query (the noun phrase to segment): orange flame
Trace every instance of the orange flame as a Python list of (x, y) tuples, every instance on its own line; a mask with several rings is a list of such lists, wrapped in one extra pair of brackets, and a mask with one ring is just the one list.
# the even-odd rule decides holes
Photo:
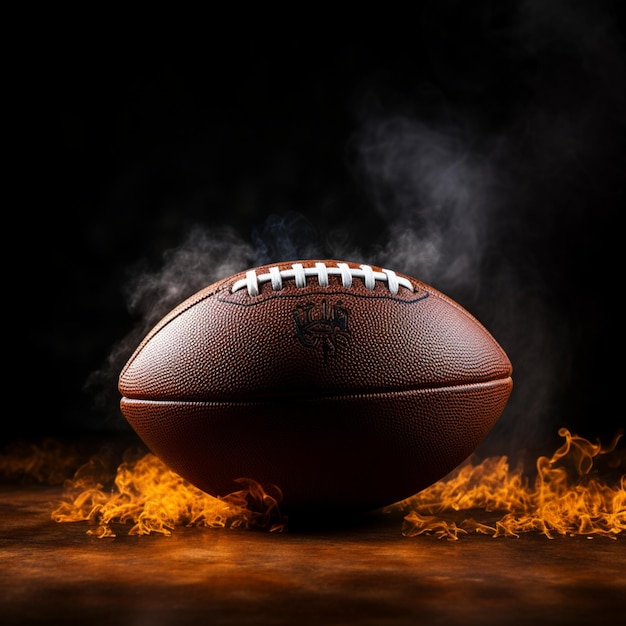
[(78, 470), (73, 480), (66, 481), (67, 499), (52, 512), (52, 517), (56, 522), (87, 521), (96, 526), (87, 533), (100, 537), (114, 537), (113, 523), (133, 524), (127, 534), (136, 535), (156, 533), (170, 535), (176, 526), (186, 526), (263, 528), (272, 531), (281, 531), (287, 523), (282, 520), (278, 504), (280, 493), (275, 497), (265, 492), (259, 484), (252, 480), (243, 478), (238, 481), (243, 488), (222, 498), (215, 498), (198, 489), (167, 468), (158, 458), (149, 453), (137, 460), (123, 462), (118, 468), (113, 490), (105, 492), (99, 480), (100, 472), (95, 459)]
[[(382, 512), (403, 514), (402, 533), (407, 536), (429, 535), (454, 540), (472, 532), (496, 537), (518, 537), (524, 533), (540, 533), (549, 538), (556, 536), (600, 536), (616, 539), (626, 528), (626, 455), (616, 447), (623, 433), (618, 433), (607, 447), (593, 443), (562, 428), (558, 434), (566, 440), (550, 457), (540, 456), (536, 461), (533, 479), (525, 475), (521, 467), (511, 470), (507, 456), (485, 458), (480, 462), (469, 461), (447, 477), (412, 497), (385, 508)], [(0, 458), (0, 477), (61, 484), (65, 479), (63, 499), (52, 512), (52, 519), (58, 522), (87, 521), (90, 525), (88, 534), (100, 537), (114, 537), (120, 525), (131, 525), (128, 534), (171, 534), (177, 527), (246, 528), (280, 531), (287, 529), (287, 520), (280, 511), (281, 492), (276, 488), (263, 488), (251, 479), (240, 479), (241, 489), (221, 498), (214, 498), (194, 487), (168, 468), (152, 454), (127, 454), (116, 470), (105, 454), (94, 455), (68, 479), (81, 456), (72, 448), (49, 439), (39, 446), (28, 444), (10, 447)]]
[[(410, 536), (432, 534), (440, 538), (459, 540), (459, 535), (474, 532), (500, 537), (519, 537), (521, 533), (538, 532), (551, 539), (555, 535), (605, 536), (614, 539), (626, 529), (626, 477), (624, 473), (613, 485), (602, 481), (591, 471), (600, 456), (615, 452), (621, 433), (617, 435), (607, 449), (571, 433), (563, 427), (558, 433), (566, 442), (550, 457), (540, 456), (536, 462), (536, 477), (531, 487), (521, 468), (510, 470), (507, 457), (488, 458), (477, 465), (468, 464), (460, 468), (452, 475), (410, 498), (387, 508), (388, 513), (398, 509), (406, 513), (403, 522), (403, 534)], [(486, 513), (498, 512), (504, 514), (489, 523), (480, 523), (469, 517), (458, 522), (450, 518), (460, 511), (469, 511), (482, 508)], [(624, 459), (616, 458), (609, 459), (615, 469), (624, 468)]]

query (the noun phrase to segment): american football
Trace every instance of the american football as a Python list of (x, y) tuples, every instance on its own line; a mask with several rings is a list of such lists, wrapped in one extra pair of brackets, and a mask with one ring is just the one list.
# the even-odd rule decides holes
[(121, 412), (149, 449), (180, 476), (211, 495), (222, 496), (239, 489), (237, 479), (250, 479), (282, 491), (281, 509), (290, 515), (329, 512), (339, 515), (371, 511), (410, 497), (449, 473), (473, 452), (501, 415), (512, 390), (512, 366), (505, 352), (480, 322), (459, 304), (427, 284), (393, 271), (369, 265), (331, 260), (302, 260), (261, 266), (219, 281), (197, 292), (164, 317), (142, 341), (120, 373)]

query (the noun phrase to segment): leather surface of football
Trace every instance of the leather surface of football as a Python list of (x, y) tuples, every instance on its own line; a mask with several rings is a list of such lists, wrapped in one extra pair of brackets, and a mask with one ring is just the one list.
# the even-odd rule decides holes
[(332, 260), (306, 260), (265, 265), (216, 282), (187, 299), (162, 319), (140, 344), (123, 369), (119, 379), (122, 413), (150, 450), (185, 479), (211, 495), (225, 495), (240, 488), (237, 478), (249, 478), (263, 485), (276, 485), (283, 493), (281, 507), (288, 513), (351, 513), (372, 510), (409, 497), (446, 475), (473, 452), (500, 416), (512, 391), (511, 362), (494, 338), (468, 311), (434, 288), (402, 274), (372, 266)]

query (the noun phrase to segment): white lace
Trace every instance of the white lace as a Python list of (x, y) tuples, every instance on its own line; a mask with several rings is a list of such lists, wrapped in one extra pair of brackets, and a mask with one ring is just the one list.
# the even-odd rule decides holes
[(386, 282), (389, 290), (393, 294), (397, 294), (400, 286), (413, 292), (413, 287), (408, 279), (398, 276), (391, 270), (374, 271), (370, 265), (362, 265), (358, 268), (351, 268), (345, 263), (337, 263), (336, 267), (328, 267), (325, 263), (319, 262), (313, 267), (305, 267), (300, 263), (294, 263), (291, 268), (281, 270), (276, 266), (270, 267), (267, 273), (259, 274), (254, 270), (246, 271), (246, 277), (235, 282), (231, 289), (233, 293), (245, 287), (251, 297), (260, 294), (260, 285), (270, 282), (273, 291), (283, 289), (283, 281), (293, 279), (298, 288), (306, 287), (308, 277), (315, 277), (320, 287), (327, 287), (329, 283), (329, 276), (340, 276), (343, 287), (347, 289), (351, 288), (354, 278), (362, 279), (367, 290), (374, 290), (376, 280)]

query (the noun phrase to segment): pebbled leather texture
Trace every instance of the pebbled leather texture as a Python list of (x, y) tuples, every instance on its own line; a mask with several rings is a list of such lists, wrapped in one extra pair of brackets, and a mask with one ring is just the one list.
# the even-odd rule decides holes
[[(489, 332), (466, 310), (436, 289), (398, 273), (413, 289), (394, 285), (382, 275), (381, 268), (369, 268), (382, 279), (361, 278), (360, 264), (343, 262), (355, 273), (348, 288), (340, 275), (325, 276), (324, 267), (336, 268), (340, 262), (326, 259), (319, 276), (314, 270), (317, 260), (272, 264), (255, 269), (254, 278), (272, 273), (274, 281), (259, 282), (257, 295), (250, 295), (248, 288), (231, 289), (246, 277), (245, 271), (205, 288), (174, 309), (144, 339), (120, 374), (121, 410), (146, 445), (175, 471), (209, 493), (223, 495), (237, 488), (234, 479), (244, 477), (279, 486), (285, 495), (285, 508), (300, 509), (323, 506), (349, 510), (366, 510), (383, 506), (412, 495), (451, 471), (475, 449), (501, 414), (512, 390), (510, 360)], [(289, 277), (294, 263), (311, 270), (306, 280)]]

